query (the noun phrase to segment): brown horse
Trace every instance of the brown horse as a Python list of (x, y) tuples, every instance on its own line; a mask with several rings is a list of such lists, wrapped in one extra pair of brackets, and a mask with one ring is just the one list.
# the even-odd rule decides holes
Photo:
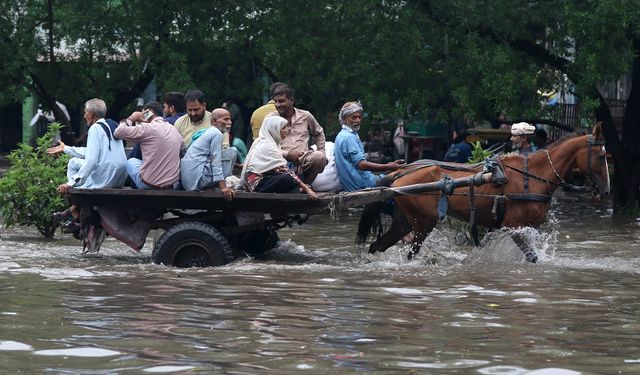
[[(507, 179), (502, 185), (488, 183), (473, 187), (473, 194), (469, 194), (471, 187), (460, 187), (447, 196), (448, 206), (447, 215), (469, 222), (472, 216), (477, 225), (488, 228), (515, 228), (527, 226), (537, 227), (542, 223), (549, 209), (552, 194), (559, 186), (570, 186), (563, 179), (576, 167), (596, 186), (600, 197), (609, 193), (609, 177), (601, 131), (601, 123), (594, 126), (592, 135), (570, 134), (549, 146), (548, 150), (540, 150), (525, 156), (514, 154), (503, 156), (498, 160)], [(444, 193), (440, 192), (422, 193), (423, 194), (396, 195), (395, 202), (397, 206), (389, 230), (380, 236), (381, 228), (378, 224), (378, 238), (370, 245), (369, 252), (384, 251), (413, 230), (414, 237), (408, 259), (417, 254), (424, 240), (437, 224), (439, 216), (438, 203)], [(482, 171), (483, 165), (479, 165), (417, 161), (389, 175), (392, 189), (410, 185), (434, 182), (447, 178), (458, 179), (475, 175)], [(375, 203), (365, 207), (359, 226), (357, 242), (363, 244), (380, 216), (382, 204)], [(525, 254), (528, 261), (537, 262), (537, 256), (521, 237), (512, 234), (514, 240)]]

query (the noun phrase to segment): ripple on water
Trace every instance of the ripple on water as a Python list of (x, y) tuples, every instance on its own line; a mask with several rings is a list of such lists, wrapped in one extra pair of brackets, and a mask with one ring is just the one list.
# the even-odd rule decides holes
[(77, 348), (57, 349), (52, 349), (35, 351), (34, 354), (38, 355), (47, 356), (79, 357), (106, 357), (118, 355), (122, 353), (115, 351), (106, 349), (90, 347), (75, 347)]
[(461, 359), (457, 360), (446, 361), (426, 362), (419, 362), (405, 361), (391, 362), (389, 367), (395, 367), (417, 369), (450, 369), (469, 368), (489, 364), (489, 361), (482, 360)]
[(583, 373), (571, 370), (559, 368), (544, 368), (542, 369), (538, 369), (530, 371), (525, 373), (527, 375), (578, 375)]
[(173, 366), (167, 365), (165, 366), (156, 366), (147, 368), (143, 370), (144, 372), (151, 373), (167, 373), (192, 370), (196, 368), (193, 366)]
[(33, 349), (31, 346), (26, 344), (14, 341), (8, 340), (6, 341), (0, 341), (0, 351), (29, 351)]
[(490, 367), (487, 367), (479, 369), (478, 373), (486, 375), (519, 375), (526, 374), (528, 370), (520, 367), (512, 366), (494, 366)]

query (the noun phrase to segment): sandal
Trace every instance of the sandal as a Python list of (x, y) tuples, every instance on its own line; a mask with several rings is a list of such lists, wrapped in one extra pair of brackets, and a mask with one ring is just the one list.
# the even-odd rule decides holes
[(68, 220), (64, 222), (61, 226), (63, 233), (75, 233), (80, 231), (81, 227), (80, 223), (75, 221), (72, 219), (73, 220)]
[(73, 221), (75, 220), (72, 214), (70, 209), (66, 209), (66, 210), (58, 212), (56, 212), (52, 214), (53, 220), (58, 222), (62, 224), (63, 223), (65, 223), (69, 221)]

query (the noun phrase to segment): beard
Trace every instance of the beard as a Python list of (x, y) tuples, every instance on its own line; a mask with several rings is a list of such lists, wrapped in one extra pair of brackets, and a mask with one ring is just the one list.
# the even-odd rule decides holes
[(205, 113), (202, 113), (202, 115), (195, 115), (193, 116), (189, 115), (191, 122), (196, 122), (201, 121), (204, 117)]

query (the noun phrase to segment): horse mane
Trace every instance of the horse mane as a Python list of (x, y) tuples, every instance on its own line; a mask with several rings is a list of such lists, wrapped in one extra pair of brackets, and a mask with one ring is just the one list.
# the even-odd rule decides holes
[(583, 136), (587, 133), (581, 130), (576, 131), (565, 135), (548, 145), (547, 150), (551, 150), (555, 148), (569, 140), (578, 137)]

